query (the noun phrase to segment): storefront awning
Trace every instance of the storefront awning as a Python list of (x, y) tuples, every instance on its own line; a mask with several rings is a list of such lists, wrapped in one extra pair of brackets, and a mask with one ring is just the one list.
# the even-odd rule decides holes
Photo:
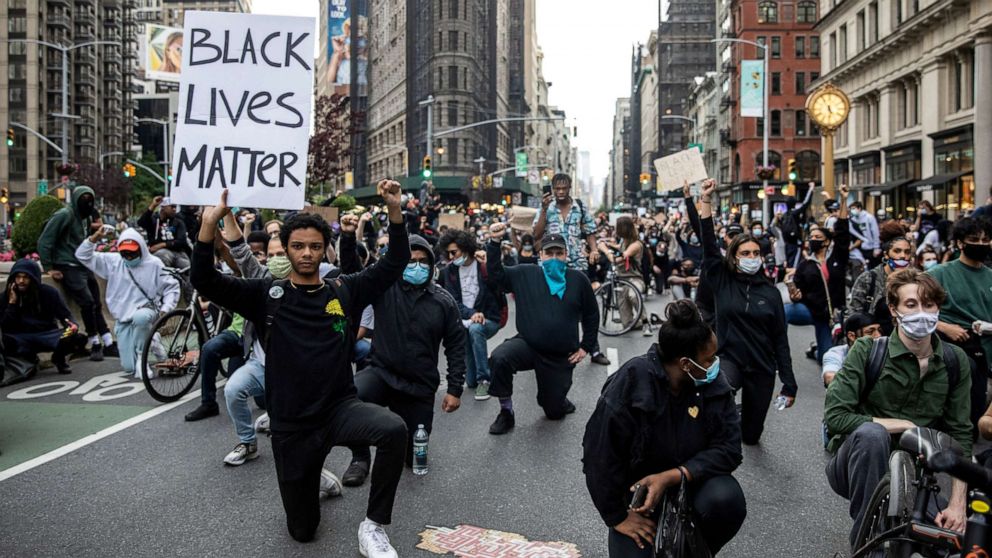
[(966, 171), (964, 172), (954, 173), (935, 175), (925, 179), (910, 184), (907, 188), (917, 191), (926, 191), (946, 186), (947, 184), (964, 176), (973, 174), (973, 171)]
[(858, 185), (852, 188), (853, 191), (862, 192), (875, 196), (891, 192), (900, 187), (913, 181), (911, 178), (906, 180), (901, 180), (891, 181), (879, 184)]

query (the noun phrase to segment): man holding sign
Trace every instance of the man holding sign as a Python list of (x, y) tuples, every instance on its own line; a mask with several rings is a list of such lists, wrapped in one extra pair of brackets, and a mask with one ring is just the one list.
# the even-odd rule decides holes
[(213, 247), (216, 223), (230, 211), (224, 189), (218, 206), (205, 208), (191, 269), (191, 282), (203, 296), (251, 321), (257, 329), (266, 356), (265, 390), (277, 475), (289, 532), (294, 539), (303, 542), (313, 539), (320, 517), (318, 493), (322, 464), (334, 445), (375, 445), (377, 450), (372, 472), (367, 517), (359, 526), (359, 549), (362, 555), (385, 558), (397, 556), (382, 527), (390, 523), (395, 494), (402, 471), (408, 435), (404, 421), (384, 407), (358, 401), (351, 365), (355, 342), (353, 324), (359, 323), (363, 310), (401, 278), (412, 254), (400, 207), (400, 184), (384, 179), (377, 186), (389, 210), (389, 251), (374, 267), (333, 280), (323, 280), (318, 268), (332, 235), (329, 224), (316, 214), (298, 214), (287, 220), (279, 235), (292, 268), (287, 279), (241, 279), (222, 275), (214, 268)]

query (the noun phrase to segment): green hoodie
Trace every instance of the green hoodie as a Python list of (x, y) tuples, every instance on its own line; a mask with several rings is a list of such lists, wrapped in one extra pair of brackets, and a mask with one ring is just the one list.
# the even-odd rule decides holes
[(90, 225), (93, 221), (93, 215), (81, 217), (77, 209), (77, 204), (80, 197), (87, 193), (96, 198), (92, 188), (85, 186), (78, 186), (71, 191), (69, 205), (60, 209), (54, 213), (45, 226), (38, 240), (38, 252), (43, 269), (49, 271), (59, 266), (74, 267), (82, 266), (75, 256), (75, 251), (85, 238), (91, 234)]

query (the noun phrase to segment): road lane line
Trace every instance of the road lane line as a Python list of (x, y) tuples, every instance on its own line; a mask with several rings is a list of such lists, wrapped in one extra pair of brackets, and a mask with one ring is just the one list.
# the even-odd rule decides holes
[[(32, 459), (19, 464), (0, 472), (0, 482), (69, 454), (95, 442), (167, 412), (192, 400), (200, 397), (201, 391), (196, 389), (177, 401), (157, 407), (95, 433), (87, 436)], [(226, 380), (218, 381), (218, 387), (222, 386)]]
[(619, 354), (618, 349), (614, 348), (607, 348), (607, 357), (610, 361), (610, 364), (607, 369), (607, 377), (612, 376), (618, 369), (620, 364), (619, 361)]

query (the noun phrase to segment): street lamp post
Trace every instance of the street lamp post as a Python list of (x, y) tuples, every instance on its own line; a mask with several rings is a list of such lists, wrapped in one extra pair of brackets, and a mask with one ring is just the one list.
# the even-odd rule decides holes
[(165, 195), (168, 196), (170, 193), (171, 185), (168, 181), (170, 160), (169, 135), (169, 122), (164, 120), (148, 118), (137, 118), (133, 120), (138, 123), (155, 123), (162, 126), (163, 142), (163, 167), (164, 173), (167, 179)]
[[(58, 50), (62, 53), (61, 113), (51, 115), (64, 119), (71, 119), (80, 117), (68, 114), (68, 71), (69, 51), (92, 45), (111, 45), (122, 46), (121, 43), (110, 41), (89, 41), (66, 46), (45, 41), (30, 39), (7, 39), (8, 43), (16, 42), (40, 44)], [(62, 128), (61, 149), (61, 162), (64, 164), (68, 163), (68, 140), (67, 123), (63, 122)]]
[[(747, 44), (761, 49), (763, 54), (763, 81), (762, 85), (763, 95), (763, 110), (762, 114), (763, 132), (763, 166), (768, 167), (768, 152), (770, 121), (769, 106), (769, 55), (767, 46), (757, 42), (742, 39), (730, 38), (718, 38), (709, 40), (712, 43), (718, 43), (731, 42)], [(764, 197), (762, 208), (762, 220), (766, 228), (770, 221), (770, 199), (766, 192), (768, 184), (768, 180), (763, 178), (763, 183), (762, 192)]]

